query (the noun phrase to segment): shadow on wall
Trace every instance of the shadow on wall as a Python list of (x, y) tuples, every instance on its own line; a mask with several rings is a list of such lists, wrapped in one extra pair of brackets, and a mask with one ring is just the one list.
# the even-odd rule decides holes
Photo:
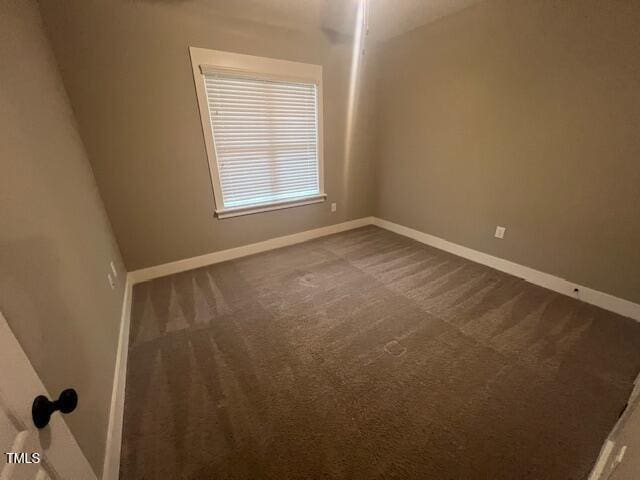
[[(65, 300), (71, 292), (63, 292), (64, 286), (60, 276), (60, 258), (57, 251), (44, 236), (22, 237), (14, 242), (0, 242), (0, 307), (10, 326), (50, 394), (56, 396), (62, 388), (77, 385), (86, 385), (90, 378), (78, 378), (77, 374), (82, 368), (68, 368), (76, 365), (84, 365), (87, 357), (86, 348), (78, 332), (74, 327), (74, 320)], [(43, 348), (45, 344), (61, 346), (53, 352), (52, 348)], [(52, 352), (56, 354), (56, 358), (51, 357)], [(82, 408), (82, 401), (78, 408)]]

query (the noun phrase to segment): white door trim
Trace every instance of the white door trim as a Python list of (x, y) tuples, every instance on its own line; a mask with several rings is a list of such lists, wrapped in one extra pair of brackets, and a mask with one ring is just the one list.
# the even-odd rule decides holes
[(125, 392), (129, 339), (130, 323), (132, 300), (132, 284), (128, 273), (125, 287), (120, 324), (119, 338), (115, 368), (111, 402), (110, 413), (102, 478), (104, 480), (118, 480), (119, 476), (121, 453)]

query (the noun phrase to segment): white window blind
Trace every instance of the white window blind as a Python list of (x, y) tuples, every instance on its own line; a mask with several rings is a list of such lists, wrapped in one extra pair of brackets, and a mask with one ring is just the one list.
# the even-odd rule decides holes
[(318, 93), (316, 84), (263, 79), (229, 73), (205, 72), (204, 81), (223, 204), (217, 206), (218, 213), (321, 197), (318, 152)]

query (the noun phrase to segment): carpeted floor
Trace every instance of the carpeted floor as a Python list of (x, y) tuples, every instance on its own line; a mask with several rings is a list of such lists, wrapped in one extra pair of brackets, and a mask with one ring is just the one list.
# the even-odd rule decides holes
[(377, 228), (365, 228), (137, 285), (134, 294), (127, 379), (121, 479), (546, 479), (584, 479), (626, 401), (640, 366), (640, 324)]

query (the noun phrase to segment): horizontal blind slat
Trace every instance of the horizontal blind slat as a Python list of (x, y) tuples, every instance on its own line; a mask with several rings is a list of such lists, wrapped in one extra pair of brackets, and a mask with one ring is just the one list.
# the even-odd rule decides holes
[(306, 113), (302, 114), (294, 113), (289, 114), (262, 112), (264, 113), (257, 113), (249, 111), (241, 112), (233, 112), (227, 112), (219, 113), (210, 117), (210, 122), (214, 117), (215, 120), (220, 122), (225, 121), (237, 121), (241, 120), (249, 122), (276, 122), (299, 121), (314, 121), (315, 117)]
[(207, 92), (209, 97), (217, 100), (226, 98), (235, 99), (240, 99), (266, 101), (274, 99), (281, 99), (291, 101), (297, 101), (307, 103), (313, 103), (315, 98), (312, 92), (308, 93), (296, 93), (281, 91), (247, 90), (223, 89), (212, 87), (207, 87)]
[(271, 153), (267, 154), (251, 151), (253, 152), (237, 152), (233, 154), (226, 155), (224, 160), (221, 161), (220, 165), (230, 165), (242, 163), (264, 163), (269, 164), (283, 162), (281, 163), (294, 162), (304, 160), (316, 160), (315, 152), (309, 151), (284, 151), (277, 153)]
[(313, 93), (316, 89), (315, 85), (291, 84), (286, 84), (284, 85), (272, 83), (258, 82), (246, 82), (230, 81), (223, 79), (208, 79), (205, 83), (207, 87), (233, 90), (234, 91), (252, 90), (269, 91), (279, 91), (293, 94), (300, 93)]
[(232, 106), (221, 106), (219, 107), (214, 104), (210, 104), (209, 108), (213, 110), (210, 117), (215, 120), (228, 116), (239, 115), (256, 117), (261, 116), (267, 116), (285, 119), (289, 116), (297, 117), (312, 118), (315, 114), (309, 112), (307, 108), (303, 108), (296, 106), (256, 106), (244, 104), (239, 104)]
[(297, 190), (309, 191), (317, 194), (316, 181), (312, 181), (308, 182), (288, 182), (275, 186), (267, 184), (232, 186), (232, 192), (223, 188), (228, 199), (230, 199), (243, 197), (248, 198), (254, 195), (260, 195), (285, 193)]
[[(228, 176), (225, 185), (235, 185), (239, 186), (244, 185), (256, 185), (270, 182), (268, 183), (274, 184), (273, 177), (266, 172), (261, 175), (257, 175), (249, 177), (245, 176)], [(286, 179), (281, 182), (282, 183), (297, 181), (302, 180), (311, 182), (317, 180), (317, 175), (309, 172), (300, 171), (287, 175)], [(279, 184), (277, 180), (275, 184)]]
[(265, 139), (270, 140), (270, 143), (278, 143), (279, 139), (286, 140), (292, 138), (308, 138), (312, 141), (315, 141), (315, 131), (306, 130), (299, 130), (289, 129), (270, 132), (269, 130), (253, 132), (244, 130), (238, 131), (230, 131), (226, 130), (218, 131), (216, 138), (219, 139), (228, 139), (232, 140), (237, 139)]
[(276, 181), (271, 177), (260, 178), (256, 178), (251, 181), (231, 183), (232, 182), (225, 182), (223, 189), (227, 188), (227, 193), (231, 194), (235, 194), (260, 190), (264, 190), (277, 191), (296, 186), (303, 185), (307, 188), (315, 188), (317, 185), (317, 176), (312, 174), (301, 174), (301, 176), (281, 178)]
[(232, 160), (238, 158), (254, 157), (268, 159), (272, 158), (285, 157), (290, 158), (298, 155), (302, 156), (315, 155), (316, 150), (313, 145), (301, 144), (303, 145), (278, 145), (280, 146), (267, 145), (259, 148), (251, 145), (228, 146), (226, 147), (218, 146), (218, 150), (224, 153), (224, 157), (218, 160), (224, 163), (227, 160)]
[(313, 195), (317, 195), (318, 193), (316, 187), (302, 185), (298, 187), (288, 186), (279, 191), (269, 189), (259, 190), (253, 190), (242, 193), (235, 192), (232, 194), (226, 194), (226, 200), (231, 201), (251, 200), (257, 197), (268, 198), (274, 198), (288, 196), (301, 192), (308, 196)]
[(266, 88), (280, 88), (306, 90), (315, 88), (314, 84), (299, 83), (291, 82), (276, 81), (254, 78), (244, 78), (237, 76), (222, 74), (215, 74), (211, 75), (205, 75), (207, 81), (223, 85), (233, 85), (237, 86), (250, 85), (260, 86)]
[(305, 173), (301, 173), (298, 177), (287, 177), (287, 181), (283, 180), (278, 183), (274, 184), (272, 177), (266, 176), (251, 178), (241, 179), (237, 178), (232, 181), (227, 179), (225, 186), (229, 188), (232, 188), (237, 192), (244, 188), (245, 189), (257, 189), (261, 187), (273, 190), (280, 189), (287, 185), (302, 184), (314, 187), (317, 185), (317, 176)]
[(248, 135), (271, 134), (299, 134), (297, 133), (307, 134), (311, 133), (316, 134), (316, 129), (314, 124), (309, 123), (300, 125), (292, 124), (282, 124), (275, 122), (270, 124), (256, 125), (229, 125), (225, 122), (214, 122), (214, 128), (216, 128), (217, 135), (226, 134)]
[(245, 199), (250, 199), (257, 196), (264, 197), (272, 196), (273, 197), (287, 195), (296, 192), (304, 192), (310, 195), (318, 195), (317, 189), (314, 184), (300, 184), (298, 185), (284, 185), (279, 189), (270, 188), (267, 186), (255, 188), (248, 190), (237, 189), (232, 192), (226, 192), (225, 195), (227, 200), (234, 201)]
[(253, 96), (262, 96), (266, 97), (273, 96), (284, 96), (294, 98), (309, 98), (311, 99), (315, 97), (315, 91), (307, 91), (284, 89), (271, 89), (259, 87), (251, 87), (231, 88), (218, 85), (209, 84), (204, 86), (208, 94), (227, 94)]
[(302, 132), (301, 133), (283, 134), (277, 134), (272, 136), (262, 133), (254, 136), (245, 133), (239, 134), (218, 134), (216, 137), (216, 144), (221, 146), (224, 144), (230, 146), (239, 144), (240, 146), (244, 145), (248, 146), (253, 145), (264, 145), (271, 151), (277, 150), (281, 146), (286, 147), (295, 144), (303, 144), (305, 148), (313, 148), (316, 146), (315, 141), (315, 135)]
[(298, 100), (290, 98), (251, 98), (242, 96), (238, 97), (211, 95), (209, 102), (215, 108), (221, 109), (226, 107), (231, 108), (238, 106), (248, 106), (252, 107), (273, 109), (300, 108), (308, 110), (308, 107), (313, 106), (314, 102), (310, 100)]
[(237, 201), (230, 201), (225, 204), (226, 208), (252, 206), (266, 206), (279, 201), (295, 200), (315, 196), (312, 192), (303, 192), (295, 192), (274, 196), (258, 198), (252, 198), (247, 200)]
[(293, 157), (291, 156), (286, 157), (284, 156), (273, 157), (255, 156), (242, 157), (238, 158), (226, 159), (219, 165), (223, 168), (247, 167), (252, 166), (258, 167), (262, 165), (265, 167), (292, 166), (301, 163), (313, 163), (313, 164), (317, 163), (314, 154), (310, 154), (306, 155)]
[(266, 142), (234, 140), (235, 141), (221, 141), (216, 143), (217, 150), (221, 153), (229, 152), (253, 150), (259, 148), (269, 149), (272, 151), (284, 150), (288, 147), (302, 147), (311, 151), (315, 151), (315, 146), (310, 146), (307, 142), (301, 141), (297, 141), (281, 142), (276, 145), (272, 145)]
[(239, 175), (245, 172), (251, 173), (253, 170), (257, 171), (278, 168), (288, 168), (292, 169), (303, 168), (309, 168), (309, 164), (314, 164), (315, 160), (311, 158), (307, 158), (303, 159), (297, 159), (293, 161), (283, 160), (276, 162), (269, 162), (251, 159), (244, 161), (231, 162), (227, 161), (219, 167), (221, 174), (226, 173)]

